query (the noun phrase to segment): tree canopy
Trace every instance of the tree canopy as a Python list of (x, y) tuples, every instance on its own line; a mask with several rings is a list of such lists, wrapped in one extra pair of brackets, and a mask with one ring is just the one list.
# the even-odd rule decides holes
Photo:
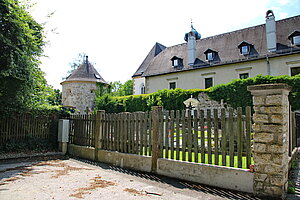
[(48, 98), (53, 92), (52, 88), (48, 86), (43, 73), (39, 67), (40, 62), (39, 59), (43, 53), (43, 48), (45, 45), (43, 26), (34, 20), (28, 11), (29, 5), (20, 2), (16, 0), (1, 0), (0, 3), (0, 112), (4, 113), (13, 112), (20, 112), (37, 107), (40, 105), (49, 103)]

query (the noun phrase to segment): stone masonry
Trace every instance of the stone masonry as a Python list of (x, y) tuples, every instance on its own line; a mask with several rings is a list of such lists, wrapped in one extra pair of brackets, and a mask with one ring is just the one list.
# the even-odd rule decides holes
[(83, 113), (85, 112), (87, 107), (91, 110), (92, 110), (94, 106), (95, 96), (95, 92), (97, 89), (96, 83), (94, 82), (79, 82), (81, 81), (75, 82), (67, 82), (62, 85), (62, 99), (63, 105), (75, 107), (78, 112)]
[(254, 112), (253, 119), (254, 123), (253, 128), (254, 132), (253, 141), (254, 139), (253, 150), (253, 157), (255, 165), (254, 168), (254, 193), (257, 195), (279, 197), (284, 198), (287, 190), (288, 168), (288, 148), (289, 114), (289, 106), (288, 95), (291, 87), (286, 84), (266, 84), (260, 85), (249, 86), (248, 89), (253, 96)]

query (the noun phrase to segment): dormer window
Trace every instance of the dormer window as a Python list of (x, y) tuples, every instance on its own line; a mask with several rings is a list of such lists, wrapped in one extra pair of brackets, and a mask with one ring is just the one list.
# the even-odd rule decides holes
[(211, 61), (213, 60), (213, 52), (209, 52), (208, 54), (207, 52), (206, 58), (207, 56), (206, 60)]
[(174, 59), (176, 60), (173, 60), (173, 65), (174, 67), (178, 67), (179, 64), (178, 59)]
[(250, 54), (251, 49), (253, 45), (254, 44), (249, 43), (245, 41), (241, 42), (238, 46), (238, 47), (240, 50), (240, 54), (244, 55), (245, 56)]
[(293, 39), (293, 44), (296, 45), (300, 45), (300, 36), (294, 36)]
[(206, 56), (206, 60), (208, 61), (212, 61), (216, 60), (217, 53), (218, 52), (211, 49), (207, 49), (204, 53)]
[(249, 46), (242, 46), (241, 49), (241, 54), (246, 55), (250, 54), (249, 53), (249, 48), (250, 50)]
[(172, 62), (172, 66), (175, 68), (184, 66), (183, 65), (183, 59), (182, 59), (178, 57), (174, 56), (171, 60)]
[(287, 39), (291, 40), (292, 45), (298, 45), (296, 46), (300, 45), (300, 31), (298, 30), (296, 31), (295, 31), (287, 37), (289, 38)]

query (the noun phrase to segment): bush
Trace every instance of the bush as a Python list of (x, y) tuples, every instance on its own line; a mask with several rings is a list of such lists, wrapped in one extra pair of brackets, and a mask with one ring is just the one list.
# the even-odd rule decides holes
[(230, 82), (226, 84), (222, 84), (212, 87), (208, 93), (208, 96), (213, 100), (219, 101), (223, 100), (234, 108), (238, 107), (253, 106), (252, 97), (251, 93), (247, 90), (247, 86), (252, 85), (264, 84), (279, 83), (285, 83), (293, 87), (289, 95), (290, 103), (292, 107), (292, 110), (296, 110), (300, 109), (300, 75), (295, 76), (291, 77), (286, 75), (280, 76), (265, 76), (259, 75), (253, 78), (243, 79), (237, 79)]
[(185, 105), (182, 103), (191, 96), (196, 97), (201, 92), (207, 92), (208, 90), (195, 89), (185, 90), (178, 88), (177, 89), (171, 90), (164, 89), (150, 94), (136, 95), (125, 96), (119, 97), (114, 97), (107, 94), (96, 98), (96, 110), (104, 110), (110, 113), (117, 112), (127, 112), (146, 111), (150, 111), (152, 106), (163, 106), (167, 110), (181, 110), (185, 108)]
[(235, 108), (249, 106), (253, 106), (252, 97), (251, 93), (247, 90), (247, 86), (260, 84), (281, 83), (285, 83), (293, 87), (289, 95), (289, 99), (293, 110), (300, 109), (300, 75), (291, 77), (286, 75), (282, 76), (265, 76), (259, 75), (255, 77), (246, 79), (237, 79), (225, 84), (221, 84), (208, 89), (194, 89), (184, 90), (179, 88), (172, 90), (163, 89), (150, 94), (136, 95), (117, 97), (111, 96), (108, 94), (96, 98), (96, 109), (105, 111), (111, 113), (125, 112), (150, 111), (152, 106), (163, 106), (167, 110), (181, 110), (185, 108), (183, 102), (192, 96), (197, 97), (200, 92), (206, 92), (211, 99), (219, 102), (223, 99), (228, 104)]

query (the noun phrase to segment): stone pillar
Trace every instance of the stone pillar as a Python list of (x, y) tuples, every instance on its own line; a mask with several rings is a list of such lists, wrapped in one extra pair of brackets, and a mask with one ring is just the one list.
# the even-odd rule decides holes
[(254, 142), (253, 144), (254, 174), (254, 193), (257, 195), (279, 197), (284, 198), (287, 190), (288, 168), (288, 142), (289, 120), (289, 106), (288, 95), (291, 88), (288, 84), (264, 84), (262, 85), (258, 85), (248, 86), (248, 89), (253, 96), (254, 112), (253, 119), (254, 123), (253, 128), (254, 134), (253, 138)]

